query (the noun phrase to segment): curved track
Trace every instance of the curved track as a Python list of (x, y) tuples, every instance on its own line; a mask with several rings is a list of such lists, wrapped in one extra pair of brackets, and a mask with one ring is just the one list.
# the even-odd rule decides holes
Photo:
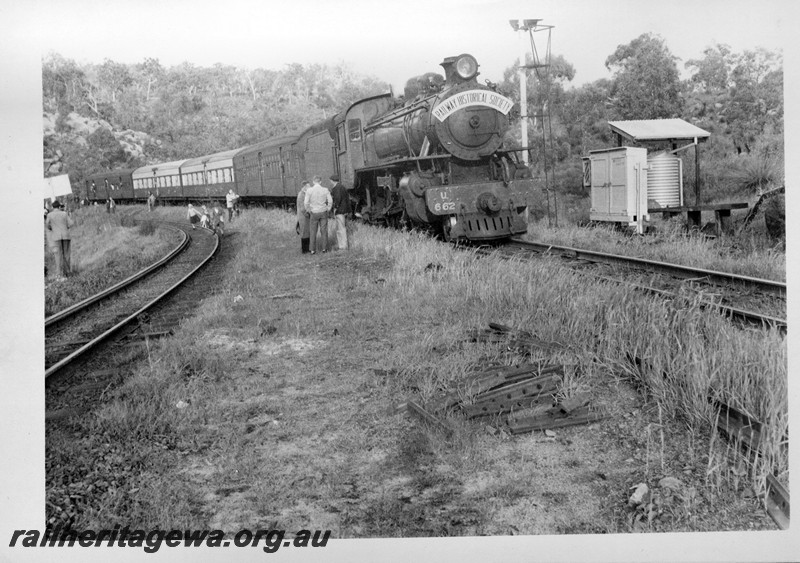
[(219, 238), (207, 229), (192, 229), (186, 225), (172, 224), (185, 233), (185, 241), (162, 260), (118, 284), (68, 309), (46, 319), (45, 360), (45, 378), (48, 378), (87, 353), (137, 320), (141, 321), (147, 311), (193, 276), (212, 258), (219, 248)]

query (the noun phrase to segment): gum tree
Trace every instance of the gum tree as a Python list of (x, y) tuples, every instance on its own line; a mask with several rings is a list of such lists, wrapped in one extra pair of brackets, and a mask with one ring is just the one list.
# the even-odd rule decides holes
[(650, 119), (678, 117), (681, 113), (680, 82), (676, 56), (672, 55), (662, 38), (647, 32), (627, 44), (618, 46), (614, 53), (606, 59), (605, 65), (613, 74), (611, 94), (612, 111), (621, 119)]

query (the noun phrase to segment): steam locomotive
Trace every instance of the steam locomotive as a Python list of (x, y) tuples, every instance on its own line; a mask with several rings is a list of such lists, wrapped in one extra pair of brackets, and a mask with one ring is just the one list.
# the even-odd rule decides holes
[(400, 99), (389, 93), (359, 100), (340, 113), (297, 134), (275, 138), (245, 147), (190, 159), (97, 174), (87, 178), (83, 192), (89, 200), (100, 201), (112, 197), (119, 203), (145, 201), (151, 192), (166, 203), (220, 199), (232, 188), (245, 202), (293, 203), (303, 180), (317, 174), (326, 179), (335, 173), (349, 190), (358, 215), (367, 222), (395, 225), (404, 223), (437, 231), (447, 240), (497, 240), (527, 231), (527, 195), (534, 189), (531, 169), (520, 161), (520, 149), (503, 148), (513, 102), (492, 86), (477, 83), (478, 63), (472, 55), (466, 54), (446, 58), (441, 64), (445, 74), (427, 73), (409, 80)]

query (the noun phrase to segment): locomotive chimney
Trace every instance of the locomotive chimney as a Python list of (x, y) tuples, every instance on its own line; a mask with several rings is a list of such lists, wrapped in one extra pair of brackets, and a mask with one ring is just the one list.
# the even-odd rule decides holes
[(444, 68), (445, 74), (445, 80), (448, 85), (456, 83), (460, 81), (455, 72), (455, 62), (458, 57), (448, 57), (439, 65)]

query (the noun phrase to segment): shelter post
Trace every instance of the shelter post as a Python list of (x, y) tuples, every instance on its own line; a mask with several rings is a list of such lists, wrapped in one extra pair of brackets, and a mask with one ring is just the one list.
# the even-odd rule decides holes
[(695, 193), (696, 194), (695, 201), (695, 205), (700, 205), (701, 184), (700, 165), (700, 160), (699, 156), (700, 148), (699, 143), (695, 142), (695, 170), (696, 174), (695, 185), (696, 186)]

